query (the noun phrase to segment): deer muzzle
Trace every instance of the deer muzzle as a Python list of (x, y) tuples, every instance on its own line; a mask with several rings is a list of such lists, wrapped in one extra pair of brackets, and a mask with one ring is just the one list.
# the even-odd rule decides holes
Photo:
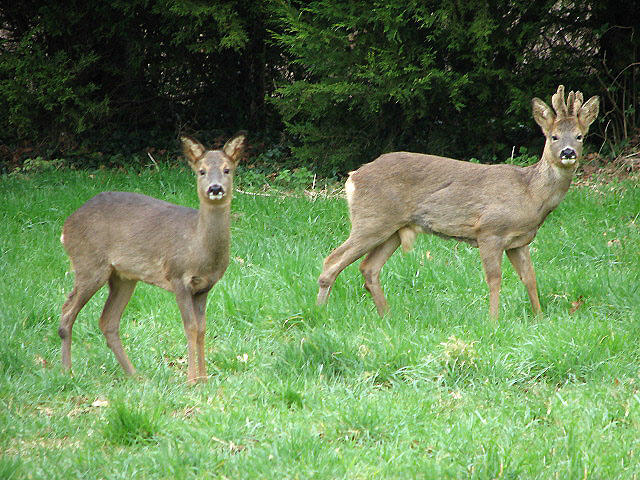
[(560, 158), (563, 165), (570, 165), (574, 164), (577, 158), (577, 154), (575, 150), (572, 147), (568, 147), (563, 149), (560, 153)]
[(209, 199), (213, 200), (217, 200), (222, 199), (225, 195), (225, 191), (223, 187), (218, 184), (214, 184), (209, 186), (207, 190), (207, 195)]

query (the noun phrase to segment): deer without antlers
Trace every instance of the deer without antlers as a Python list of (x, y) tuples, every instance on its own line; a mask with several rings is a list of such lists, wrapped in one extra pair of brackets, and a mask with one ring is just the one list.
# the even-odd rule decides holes
[(360, 269), (380, 315), (384, 315), (389, 309), (379, 281), (380, 270), (400, 244), (405, 252), (410, 250), (418, 233), (430, 233), (468, 243), (478, 247), (489, 289), (489, 312), (494, 318), (498, 317), (502, 259), (504, 251), (527, 289), (534, 313), (541, 312), (534, 269), (530, 258), (529, 245), (547, 216), (561, 201), (568, 189), (582, 153), (583, 139), (598, 113), (599, 99), (594, 96), (584, 103), (582, 92), (569, 92), (565, 103), (564, 87), (560, 85), (552, 98), (553, 110), (538, 97), (532, 100), (533, 116), (547, 140), (539, 163), (525, 168), (509, 165), (481, 165), (431, 155), (403, 152), (388, 153), (350, 173), (345, 188), (352, 226), (350, 236), (325, 259), (319, 280), (318, 305), (325, 304), (336, 277), (343, 269), (365, 254)]
[(183, 153), (197, 176), (197, 189), (200, 205), (198, 210), (176, 205), (143, 195), (124, 192), (104, 192), (95, 196), (68, 217), (64, 224), (61, 240), (70, 258), (75, 275), (74, 287), (63, 307), (59, 331), (62, 342), (62, 365), (71, 369), (71, 338), (73, 325), (80, 310), (101, 286), (108, 282), (109, 294), (98, 323), (108, 345), (127, 374), (133, 375), (135, 370), (123, 349), (119, 334), (120, 318), (139, 280), (174, 292), (182, 317), (188, 345), (188, 383), (207, 379), (204, 354), (206, 300), (208, 292), (223, 275), (229, 263), (230, 217), (234, 170), (245, 145), (245, 134), (239, 134), (227, 142), (222, 150), (209, 150), (192, 138), (182, 137)]

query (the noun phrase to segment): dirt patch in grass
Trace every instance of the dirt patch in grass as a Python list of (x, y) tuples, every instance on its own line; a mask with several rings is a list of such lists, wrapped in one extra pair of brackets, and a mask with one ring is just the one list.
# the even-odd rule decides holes
[(587, 155), (582, 162), (577, 173), (576, 183), (580, 185), (588, 185), (594, 183), (608, 183), (614, 180), (621, 180), (633, 177), (640, 179), (640, 133), (632, 138), (628, 145), (615, 159), (611, 160), (597, 153), (592, 153)]

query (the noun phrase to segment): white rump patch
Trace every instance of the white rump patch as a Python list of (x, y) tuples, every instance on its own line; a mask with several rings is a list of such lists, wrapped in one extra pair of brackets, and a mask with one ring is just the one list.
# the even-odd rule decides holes
[(351, 204), (353, 195), (354, 195), (355, 191), (355, 185), (352, 179), (351, 174), (355, 172), (349, 172), (349, 177), (345, 183), (345, 192), (347, 200), (348, 203)]

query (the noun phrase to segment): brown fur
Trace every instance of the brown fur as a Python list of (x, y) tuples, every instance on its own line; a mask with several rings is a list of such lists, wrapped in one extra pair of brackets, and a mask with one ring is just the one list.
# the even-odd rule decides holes
[(127, 374), (133, 375), (135, 370), (122, 347), (119, 332), (120, 319), (138, 280), (158, 286), (175, 294), (184, 324), (188, 347), (188, 381), (205, 380), (207, 376), (204, 357), (205, 313), (207, 293), (223, 275), (229, 263), (229, 246), (230, 208), (233, 185), (233, 172), (244, 147), (245, 135), (238, 135), (227, 142), (222, 150), (208, 151), (198, 142), (188, 137), (182, 137), (184, 154), (197, 176), (197, 188), (200, 206), (198, 211), (139, 194), (124, 192), (106, 192), (96, 195), (68, 217), (64, 224), (61, 240), (70, 258), (75, 275), (74, 287), (63, 307), (59, 332), (62, 342), (62, 363), (65, 368), (71, 369), (71, 337), (73, 324), (80, 310), (102, 285), (109, 283), (109, 293), (99, 323), (108, 345)]
[[(490, 314), (498, 317), (502, 256), (505, 251), (527, 288), (534, 312), (540, 311), (535, 275), (528, 247), (546, 217), (561, 201), (568, 189), (582, 151), (582, 140), (598, 112), (598, 97), (593, 97), (582, 106), (582, 93), (570, 93), (568, 106), (564, 100), (564, 87), (560, 85), (553, 97), (554, 113), (541, 99), (533, 98), (533, 115), (547, 139), (542, 157), (537, 164), (525, 168), (509, 165), (482, 165), (436, 156), (405, 152), (387, 153), (349, 175), (348, 200), (352, 228), (349, 238), (326, 258), (319, 279), (318, 305), (325, 303), (336, 277), (345, 267), (365, 255), (360, 268), (380, 316), (389, 309), (379, 281), (380, 269), (399, 245), (409, 249), (418, 231), (466, 242), (479, 248), (490, 293)], [(563, 158), (567, 152), (572, 152), (572, 158)]]

